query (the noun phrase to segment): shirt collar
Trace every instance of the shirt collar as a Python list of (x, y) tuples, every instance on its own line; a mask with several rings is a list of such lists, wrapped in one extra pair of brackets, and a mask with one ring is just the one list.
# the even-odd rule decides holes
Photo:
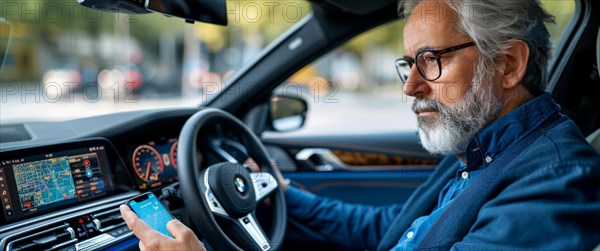
[(475, 135), (467, 147), (465, 155), (467, 162), (467, 169), (481, 166), (481, 162), (486, 166), (500, 153), (507, 147), (523, 138), (533, 131), (539, 128), (549, 119), (557, 115), (560, 109), (559, 105), (554, 102), (547, 92), (533, 99), (491, 123)]

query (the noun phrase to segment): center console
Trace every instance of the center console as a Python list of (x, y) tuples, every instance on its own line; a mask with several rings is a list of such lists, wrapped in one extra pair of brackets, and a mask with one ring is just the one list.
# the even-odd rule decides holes
[(132, 235), (121, 218), (118, 208), (124, 201), (138, 194), (134, 189), (126, 168), (111, 143), (103, 139), (90, 140), (4, 152), (0, 152), (0, 202), (2, 209), (0, 220), (0, 248), (8, 250), (74, 250), (93, 250), (113, 244)]

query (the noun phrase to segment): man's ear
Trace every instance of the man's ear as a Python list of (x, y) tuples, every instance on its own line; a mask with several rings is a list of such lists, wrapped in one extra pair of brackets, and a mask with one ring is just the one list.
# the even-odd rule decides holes
[(519, 84), (522, 80), (526, 70), (530, 51), (528, 45), (524, 41), (520, 40), (514, 40), (510, 42), (510, 46), (504, 55), (500, 59), (499, 66), (504, 69), (502, 79), (502, 87), (505, 89), (511, 89)]

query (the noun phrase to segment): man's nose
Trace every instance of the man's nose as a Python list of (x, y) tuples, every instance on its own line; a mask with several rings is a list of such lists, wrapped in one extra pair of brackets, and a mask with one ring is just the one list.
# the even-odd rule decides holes
[(419, 98), (419, 97), (423, 97), (427, 95), (431, 90), (426, 80), (422, 76), (415, 65), (413, 65), (410, 70), (409, 74), (403, 89), (406, 95)]

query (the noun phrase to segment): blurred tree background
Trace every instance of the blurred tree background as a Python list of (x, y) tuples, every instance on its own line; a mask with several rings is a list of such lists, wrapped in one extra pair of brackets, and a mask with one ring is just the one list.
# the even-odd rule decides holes
[[(0, 26), (0, 48), (5, 48), (10, 36), (10, 43), (0, 75), (0, 92), (11, 92), (10, 99), (0, 102), (2, 123), (45, 120), (58, 120), (133, 110), (184, 106), (195, 107), (215, 96), (229, 77), (260, 54), (262, 49), (311, 12), (310, 2), (302, 0), (227, 0), (227, 14), (230, 24), (226, 27), (200, 23), (188, 24), (181, 19), (166, 17), (160, 14), (131, 15), (119, 13), (109, 13), (82, 7), (74, 0), (0, 0), (0, 17), (6, 19), (12, 28), (9, 33), (5, 25)], [(405, 119), (392, 121), (386, 119), (404, 109), (411, 113), (408, 100), (402, 97), (401, 87), (393, 62), (402, 55), (402, 33), (404, 21), (399, 20), (380, 27), (359, 36), (307, 66), (289, 78), (277, 91), (289, 87), (300, 92), (313, 107), (308, 115), (318, 119), (307, 119), (309, 128), (311, 121), (327, 124), (326, 119), (349, 121), (360, 128), (360, 120), (368, 120), (378, 125), (403, 126), (414, 129), (416, 121), (412, 124)], [(546, 9), (556, 17), (557, 25), (548, 26), (555, 45), (576, 8), (573, 0), (542, 0)], [(56, 84), (69, 84), (76, 95), (70, 95), (68, 88), (56, 88)], [(355, 116), (361, 112), (375, 116), (368, 119)], [(355, 104), (348, 111), (344, 113), (343, 105)]]
[[(402, 35), (404, 21), (396, 21), (374, 29), (359, 36), (346, 43), (343, 47), (328, 54), (313, 64), (306, 67), (292, 77), (290, 82), (315, 82), (314, 75), (325, 75), (330, 82), (337, 84), (339, 88), (362, 92), (376, 90), (380, 87), (393, 85), (398, 83), (397, 75), (393, 65), (394, 60), (404, 55)], [(547, 26), (551, 35), (553, 45), (557, 44), (575, 10), (575, 2), (571, 0), (542, 0), (543, 7), (555, 17), (556, 24), (551, 24)], [(341, 73), (322, 73), (332, 71), (328, 65), (348, 65), (339, 61), (356, 60)], [(361, 72), (356, 75), (356, 71)]]
[[(227, 1), (229, 23), (227, 27), (198, 23), (190, 25), (179, 19), (166, 17), (159, 14), (135, 15), (108, 13), (81, 7), (75, 0), (3, 0), (0, 6), (0, 15), (12, 24), (12, 42), (2, 81), (15, 80), (39, 81), (47, 70), (53, 68), (72, 68), (80, 71), (82, 67), (94, 68), (98, 71), (122, 65), (133, 65), (147, 77), (144, 81), (157, 82), (175, 78), (175, 82), (185, 82), (189, 85), (202, 88), (187, 79), (190, 75), (207, 79), (212, 71), (218, 75), (216, 80), (222, 81), (258, 54), (260, 50), (311, 11), (309, 1), (249, 1), (245, 0)], [(392, 54), (394, 59), (402, 55), (402, 30), (404, 22), (400, 21), (377, 28), (354, 39), (339, 49), (361, 62), (371, 64), (374, 60), (364, 60), (370, 57)], [(575, 6), (574, 1), (562, 0), (542, 0), (543, 4), (549, 12), (556, 16), (557, 25), (549, 26), (555, 45), (566, 26)], [(295, 76), (301, 82), (319, 75), (318, 66), (311, 65)], [(151, 74), (178, 70), (183, 74)], [(374, 67), (369, 65), (359, 68), (368, 70)], [(331, 82), (331, 76), (324, 77)]]

